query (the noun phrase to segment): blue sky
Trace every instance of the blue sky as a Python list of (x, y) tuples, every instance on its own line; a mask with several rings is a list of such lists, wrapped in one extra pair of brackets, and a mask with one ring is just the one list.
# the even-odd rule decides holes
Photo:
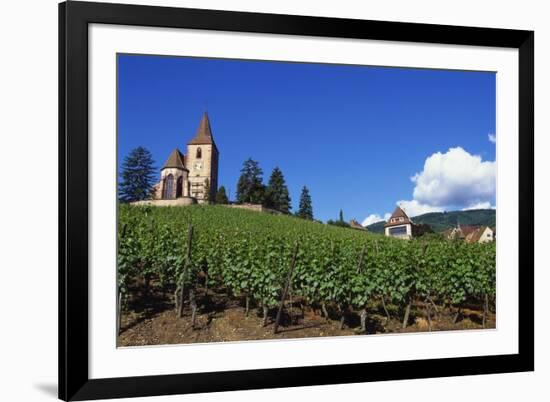
[(279, 166), (284, 174), (290, 191), (293, 207), (297, 208), (301, 186), (306, 185), (311, 192), (315, 217), (324, 221), (338, 216), (339, 209), (343, 209), (345, 218), (368, 223), (381, 219), (399, 203), (412, 216), (423, 212), (495, 206), (495, 105), (496, 77), (495, 73), (256, 61), (127, 55), (118, 55), (118, 142), (119, 164), (132, 148), (142, 145), (151, 151), (158, 167), (162, 165), (174, 147), (186, 153), (186, 144), (194, 135), (204, 110), (208, 110), (215, 140), (220, 151), (219, 184), (227, 187), (233, 199), (242, 162), (249, 157), (260, 162), (266, 183), (273, 167)]

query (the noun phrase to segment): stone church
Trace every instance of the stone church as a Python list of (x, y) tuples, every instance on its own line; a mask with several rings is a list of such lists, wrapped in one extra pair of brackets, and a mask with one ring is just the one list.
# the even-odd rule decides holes
[(176, 200), (203, 203), (214, 199), (218, 184), (218, 163), (219, 153), (214, 140), (208, 114), (205, 112), (201, 120), (196, 134), (187, 144), (187, 154), (183, 154), (178, 148), (174, 149), (167, 159), (160, 172), (160, 180), (155, 186), (154, 199), (161, 200)]

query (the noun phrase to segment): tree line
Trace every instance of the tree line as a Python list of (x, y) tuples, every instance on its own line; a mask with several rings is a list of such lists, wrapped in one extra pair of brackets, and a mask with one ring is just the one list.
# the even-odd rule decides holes
[[(249, 203), (254, 204), (259, 204), (284, 214), (291, 214), (291, 197), (283, 173), (279, 167), (274, 167), (266, 186), (263, 182), (263, 172), (258, 162), (248, 158), (243, 164), (238, 181), (235, 202), (239, 204)], [(157, 175), (157, 170), (151, 152), (144, 147), (140, 146), (135, 148), (124, 158), (121, 168), (118, 193), (120, 201), (124, 203), (145, 200), (152, 198)], [(294, 215), (304, 219), (313, 220), (313, 210), (311, 196), (308, 188), (304, 185), (301, 191), (298, 209)], [(223, 185), (217, 189), (214, 199), (208, 201), (219, 204), (229, 204), (230, 200)]]
[[(291, 214), (291, 198), (289, 192), (283, 173), (278, 166), (273, 169), (268, 181), (267, 185), (263, 185), (263, 172), (258, 162), (249, 158), (243, 164), (237, 186), (236, 203), (241, 204), (245, 203), (258, 204), (285, 214)], [(306, 185), (302, 187), (298, 209), (294, 215), (304, 219), (313, 220), (313, 210), (311, 196)]]

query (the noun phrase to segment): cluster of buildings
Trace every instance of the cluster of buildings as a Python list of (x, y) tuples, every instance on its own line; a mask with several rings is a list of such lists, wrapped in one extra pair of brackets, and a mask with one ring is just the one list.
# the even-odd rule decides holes
[[(428, 224), (415, 224), (398, 205), (384, 227), (384, 235), (398, 238), (407, 239), (420, 236), (425, 233), (429, 233), (434, 232)], [(496, 235), (495, 229), (486, 226), (458, 225), (441, 233), (445, 239), (452, 240), (458, 239), (470, 243), (483, 243), (495, 241)]]
[(496, 237), (496, 229), (486, 226), (482, 226), (462, 225), (458, 224), (457, 227), (446, 230), (441, 234), (447, 239), (452, 240), (456, 239), (463, 240), (469, 243), (483, 243), (495, 241)]

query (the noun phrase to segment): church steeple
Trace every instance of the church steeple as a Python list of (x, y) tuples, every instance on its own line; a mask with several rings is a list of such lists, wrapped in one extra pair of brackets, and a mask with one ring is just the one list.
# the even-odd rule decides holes
[(218, 168), (219, 153), (213, 138), (211, 126), (208, 114), (206, 111), (202, 117), (198, 128), (194, 138), (189, 141), (187, 145), (187, 153), (185, 157), (185, 165), (189, 172), (190, 196), (194, 197), (200, 202), (212, 200), (217, 190)]
[(208, 114), (209, 113), (205, 112), (201, 119), (200, 123), (194, 138), (187, 144), (191, 145), (213, 145), (215, 146)]

